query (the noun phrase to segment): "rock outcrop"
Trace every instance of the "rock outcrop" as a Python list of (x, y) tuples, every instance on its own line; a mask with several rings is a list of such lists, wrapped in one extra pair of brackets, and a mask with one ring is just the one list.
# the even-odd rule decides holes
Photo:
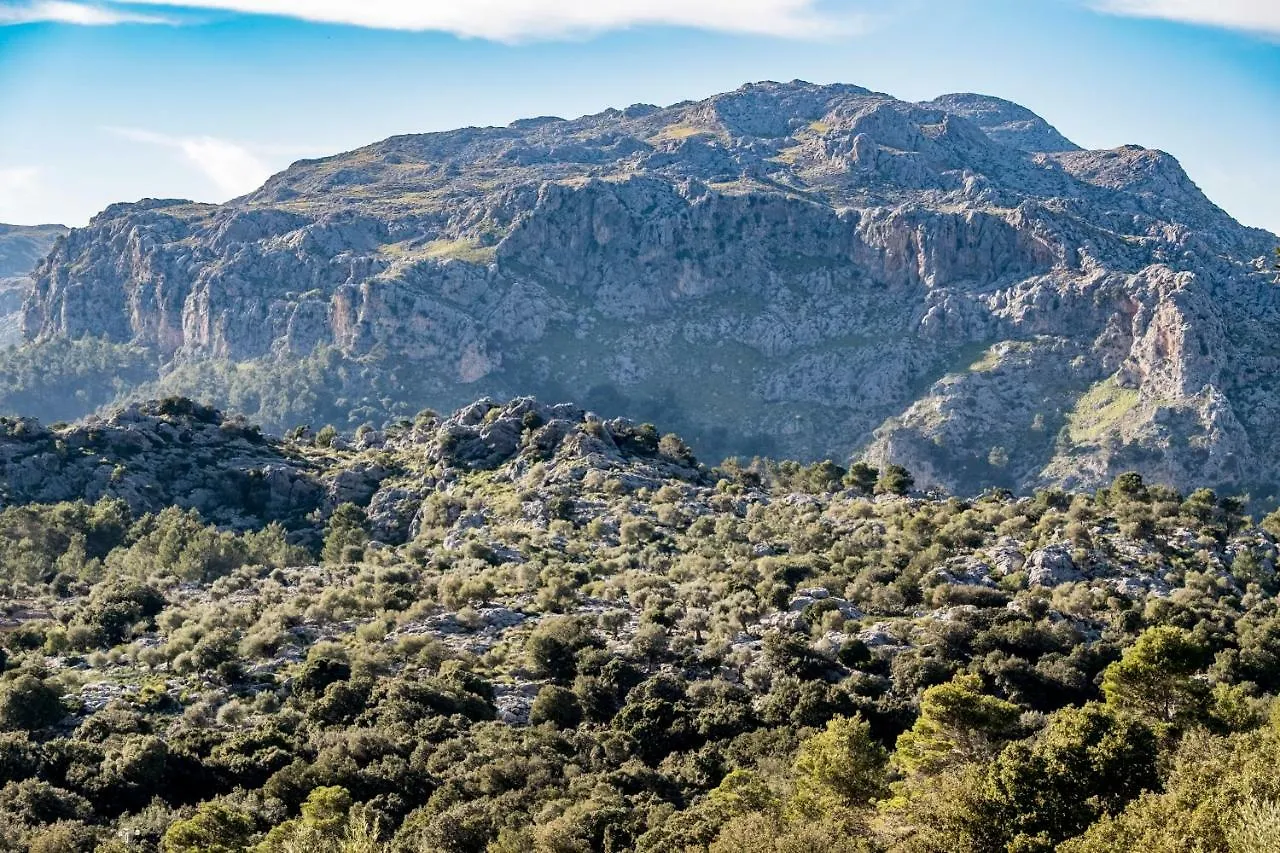
[[(30, 418), (0, 418), (0, 506), (109, 498), (123, 499), (136, 515), (173, 506), (198, 510), (208, 521), (231, 528), (255, 528), (276, 520), (291, 529), (311, 528), (342, 502), (365, 508), (375, 539), (398, 544), (413, 535), (428, 498), (473, 471), (495, 471), (509, 482), (537, 466), (544, 484), (573, 486), (587, 476), (616, 477), (626, 489), (657, 488), (670, 481), (705, 484), (706, 474), (682, 445), (663, 442), (652, 428), (623, 419), (606, 420), (571, 404), (549, 405), (524, 397), (500, 405), (484, 398), (444, 418), (425, 418), (413, 425), (400, 425), (373, 440), (318, 442), (315, 435), (297, 434), (285, 439), (263, 435), (257, 426), (187, 399), (173, 398), (131, 405), (77, 424), (44, 426)], [(525, 514), (547, 520), (575, 512), (571, 504), (552, 506), (549, 496), (531, 495)], [(461, 516), (455, 520), (460, 530), (483, 525), (486, 519)]]
[(325, 504), (324, 465), (307, 459), (288, 444), (264, 437), (258, 429), (236, 419), (225, 419), (218, 411), (182, 399), (131, 405), (104, 418), (92, 417), (81, 424), (44, 427), (32, 418), (0, 418), (0, 501), (5, 505), (113, 498), (125, 499), (134, 513), (157, 512), (172, 505), (199, 510), (210, 521), (236, 528), (260, 527), (270, 521), (297, 522)]
[[(552, 118), (390, 139), (351, 153), (295, 164), (250, 195), (222, 206), (155, 200), (111, 207), (60, 242), (39, 268), (24, 308), (24, 333), (32, 341), (89, 335), (150, 346), (167, 363), (269, 361), (332, 347), (369, 369), (410, 377), (413, 402), (451, 408), (481, 395), (576, 399), (596, 409), (656, 420), (677, 429), (709, 457), (734, 452), (901, 461), (924, 483), (966, 492), (988, 486), (1093, 485), (1131, 467), (1181, 487), (1206, 483), (1273, 495), (1280, 471), (1262, 447), (1278, 423), (1275, 336), (1280, 329), (1280, 293), (1265, 263), (1278, 238), (1240, 225), (1209, 201), (1169, 154), (1136, 147), (1084, 152), (1031, 112), (997, 98), (954, 94), (916, 105), (850, 85), (821, 85), (764, 83), (668, 108), (639, 105), (569, 121)], [(458, 438), (481, 459), (513, 437)]]

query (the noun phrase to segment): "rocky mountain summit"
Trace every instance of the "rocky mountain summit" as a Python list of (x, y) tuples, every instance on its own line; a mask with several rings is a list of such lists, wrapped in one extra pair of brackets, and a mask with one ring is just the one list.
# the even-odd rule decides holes
[[(701, 101), (611, 110), (570, 121), (547, 116), (494, 127), (397, 137), (345, 154), (295, 164), (249, 195), (221, 206), (159, 200), (112, 206), (59, 242), (39, 268), (23, 309), (23, 334), (34, 344), (90, 336), (147, 347), (161, 359), (164, 390), (219, 388), (195, 367), (222, 364), (238, 377), (270, 375), (266, 367), (325, 350), (355, 365), (352, 382), (380, 388), (360, 414), (376, 422), (401, 403), (454, 407), (482, 395), (577, 399), (598, 410), (658, 421), (678, 430), (706, 455), (749, 453), (901, 461), (923, 481), (966, 492), (986, 487), (1092, 486), (1130, 468), (1180, 487), (1206, 483), (1271, 496), (1280, 475), (1264, 444), (1275, 425), (1280, 294), (1265, 263), (1278, 238), (1240, 225), (1205, 197), (1171, 155), (1135, 146), (1085, 152), (1027, 109), (996, 98), (962, 93), (913, 104), (855, 86), (759, 83)], [(252, 412), (273, 381), (264, 380), (216, 402)]]

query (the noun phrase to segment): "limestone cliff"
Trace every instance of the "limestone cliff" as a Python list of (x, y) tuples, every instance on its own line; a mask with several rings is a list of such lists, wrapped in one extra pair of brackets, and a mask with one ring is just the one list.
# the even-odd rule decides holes
[(612, 110), (570, 121), (548, 117), (483, 128), (393, 138), (353, 152), (295, 164), (252, 194), (222, 206), (155, 200), (111, 207), (60, 242), (39, 268), (24, 308), (24, 334), (32, 341), (89, 335), (150, 346), (168, 366), (289, 359), (331, 346), (371, 371), (412, 377), (413, 404), (452, 407), (481, 395), (575, 399), (600, 410), (674, 423), (706, 456), (729, 452), (894, 459), (914, 469), (921, 481), (960, 490), (1055, 483), (1086, 486), (1131, 467), (1180, 486), (1209, 483), (1271, 494), (1280, 474), (1264, 443), (1275, 428), (1280, 294), (1263, 262), (1278, 238), (1242, 226), (1208, 200), (1169, 154), (1137, 147), (1084, 152), (1031, 111), (999, 99), (966, 93), (915, 105), (850, 85), (757, 84), (697, 102)]

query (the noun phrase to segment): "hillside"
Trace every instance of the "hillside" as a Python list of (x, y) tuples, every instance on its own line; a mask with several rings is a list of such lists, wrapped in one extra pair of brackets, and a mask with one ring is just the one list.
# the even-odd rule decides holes
[(49, 252), (57, 238), (67, 233), (68, 229), (61, 225), (17, 226), (0, 224), (0, 347), (20, 343), (22, 339), (20, 310), (30, 283), (29, 275)]
[[(5, 404), (13, 411), (67, 417), (30, 404), (80, 391), (78, 414), (123, 395), (198, 394), (280, 432), (297, 424), (380, 425), (426, 406), (453, 408), (479, 396), (578, 399), (590, 407), (666, 423), (709, 459), (735, 454), (902, 462), (923, 482), (964, 493), (990, 486), (1093, 488), (1130, 469), (1185, 490), (1204, 484), (1269, 499), (1280, 493), (1278, 464), (1266, 450), (1276, 427), (1280, 292), (1265, 264), (1278, 238), (1240, 225), (1207, 199), (1169, 154), (1135, 146), (1084, 152), (1028, 110), (1000, 99), (964, 93), (913, 104), (854, 86), (759, 83), (701, 101), (613, 110), (573, 120), (545, 117), (495, 127), (398, 137), (333, 157), (296, 163), (252, 194), (221, 206), (158, 200), (112, 206), (59, 244), (39, 269), (22, 318), (39, 377), (52, 390)], [(37, 367), (42, 349), (70, 348), (86, 335), (121, 352), (128, 369), (76, 370), (67, 383)]]
[(184, 399), (148, 402), (70, 427), (6, 419), (0, 432), (0, 591), (0, 848), (31, 851), (333, 853), (680, 850), (832, 853), (1173, 850), (1192, 833), (1203, 851), (1236, 853), (1266, 827), (1280, 745), (1272, 707), (1280, 682), (1276, 566), (1280, 513), (1254, 525), (1233, 501), (1202, 489), (1184, 496), (1128, 473), (1097, 493), (940, 499), (914, 490), (906, 471), (786, 463), (705, 467), (680, 439), (649, 426), (528, 399), (470, 406), (357, 435), (299, 432), (282, 440)]

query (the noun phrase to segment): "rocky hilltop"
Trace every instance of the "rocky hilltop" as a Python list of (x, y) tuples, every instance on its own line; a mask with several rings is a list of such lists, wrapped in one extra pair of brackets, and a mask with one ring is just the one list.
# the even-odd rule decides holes
[[(671, 479), (710, 485), (707, 472), (699, 466), (688, 447), (674, 435), (660, 439), (654, 428), (622, 419), (604, 420), (573, 404), (546, 404), (525, 397), (500, 405), (483, 398), (446, 417), (425, 414), (412, 423), (403, 421), (384, 431), (364, 429), (346, 438), (329, 431), (294, 430), (286, 439), (263, 435), (258, 426), (188, 399), (176, 397), (130, 405), (79, 423), (44, 426), (32, 418), (0, 418), (0, 507), (120, 498), (136, 516), (172, 506), (198, 511), (204, 519), (233, 530), (260, 528), (274, 521), (295, 532), (305, 530), (346, 502), (367, 510), (371, 531), (379, 541), (399, 545), (416, 533), (431, 495), (450, 491), (457, 480), (472, 473), (502, 470), (501, 480), (509, 482), (539, 465), (541, 487), (563, 490), (579, 483), (589, 471), (617, 477), (626, 489), (657, 489)], [(527, 500), (545, 503), (550, 493)]]
[[(1180, 487), (1208, 484), (1274, 495), (1280, 472), (1266, 445), (1275, 427), (1280, 292), (1266, 262), (1278, 238), (1240, 225), (1205, 197), (1170, 154), (1134, 146), (1083, 151), (1032, 112), (1003, 100), (964, 93), (911, 104), (857, 86), (759, 83), (701, 101), (611, 110), (571, 121), (546, 116), (495, 127), (396, 137), (347, 154), (296, 163), (247, 196), (221, 206), (158, 200), (112, 206), (59, 242), (39, 268), (23, 310), (23, 333), (33, 345), (89, 335), (148, 348), (160, 358), (170, 391), (215, 388), (206, 378), (175, 387), (197, 364), (278, 365), (321, 350), (359, 365), (357, 382), (389, 385), (360, 411), (374, 420), (401, 402), (451, 407), (481, 395), (571, 398), (603, 411), (654, 419), (676, 428), (709, 456), (732, 452), (899, 461), (927, 482), (966, 492), (987, 486), (1095, 485), (1128, 468)], [(264, 391), (242, 388), (219, 402), (250, 411)]]

